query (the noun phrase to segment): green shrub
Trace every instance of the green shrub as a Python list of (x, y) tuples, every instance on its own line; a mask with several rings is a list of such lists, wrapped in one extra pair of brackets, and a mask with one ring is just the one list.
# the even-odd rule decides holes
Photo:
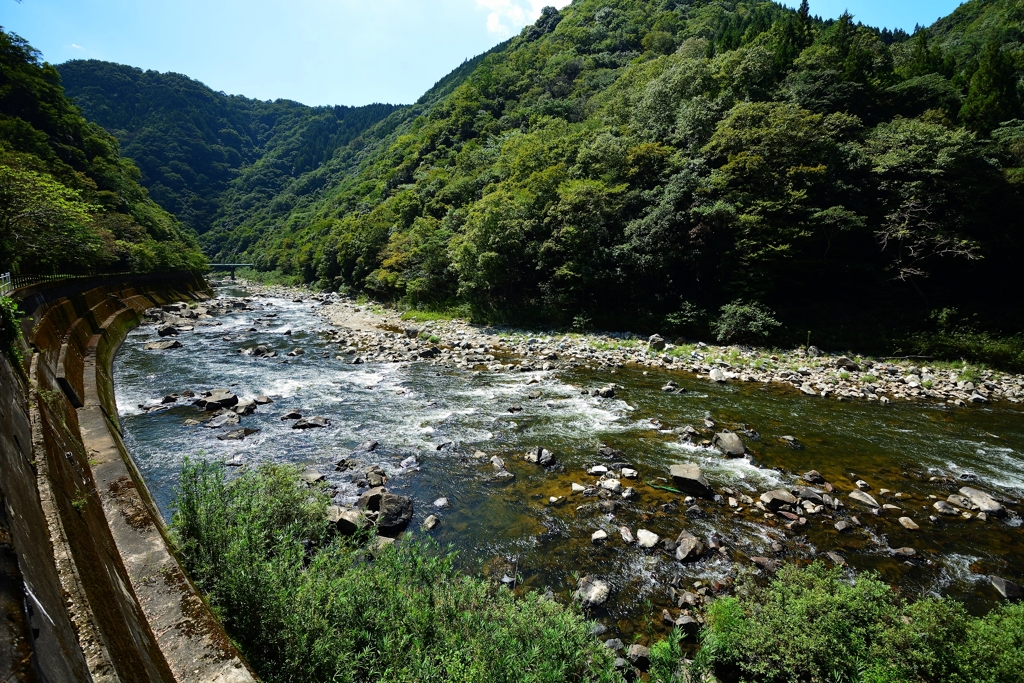
[(737, 300), (720, 308), (720, 317), (711, 325), (718, 341), (723, 343), (732, 342), (759, 343), (764, 342), (772, 337), (781, 327), (781, 323), (775, 319), (773, 311), (756, 302), (745, 303), (741, 300)]
[(589, 625), (575, 607), (564, 607), (533, 592), (519, 598), (506, 588), (455, 572), (452, 557), (427, 544), (403, 541), (370, 555), (345, 539), (328, 539), (325, 515), (329, 499), (323, 489), (305, 487), (296, 468), (267, 465), (226, 482), (223, 465), (185, 461), (172, 528), (186, 568), (221, 617), (230, 635), (264, 680), (272, 682), (383, 681), (532, 681), (621, 681), (612, 664), (612, 654), (592, 637)]
[(6, 296), (0, 296), (0, 343), (15, 367), (22, 368), (25, 363), (21, 346), (22, 335), (20, 323), (20, 313), (18, 303), (11, 298)]
[(884, 683), (928, 681), (947, 683), (1020, 683), (1024, 669), (1024, 606), (1005, 606), (980, 619), (971, 618), (956, 601), (929, 598), (908, 604), (874, 574), (864, 574), (849, 582), (839, 568), (828, 569), (817, 562), (803, 569), (786, 565), (766, 589), (748, 583), (741, 585), (738, 597), (720, 599), (710, 606), (701, 651), (722, 679), (769, 683), (789, 681)]

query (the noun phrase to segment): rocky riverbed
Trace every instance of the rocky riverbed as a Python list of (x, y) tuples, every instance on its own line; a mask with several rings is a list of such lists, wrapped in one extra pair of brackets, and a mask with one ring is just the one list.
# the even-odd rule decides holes
[(1024, 428), (1016, 404), (1022, 378), (968, 368), (934, 367), (800, 350), (786, 353), (668, 342), (655, 336), (546, 334), (474, 326), (458, 321), (408, 322), (393, 312), (331, 295), (250, 285), (199, 306), (152, 310), (149, 324), (133, 333), (116, 366), (118, 400), (129, 445), (165, 511), (183, 450), (244, 467), (273, 460), (300, 463), (310, 482), (324, 481), (336, 497), (331, 520), (343, 534), (375, 523), (388, 536), (427, 533), (460, 549), (467, 570), (485, 570), (512, 587), (548, 590), (564, 599), (579, 598), (618, 640), (675, 624), (689, 631), (699, 623), (699, 605), (730, 589), (740, 574), (770, 575), (781, 562), (819, 559), (858, 570), (872, 569), (911, 591), (955, 594), (977, 610), (1018, 590), (1024, 558), (1019, 501), (1024, 491)]

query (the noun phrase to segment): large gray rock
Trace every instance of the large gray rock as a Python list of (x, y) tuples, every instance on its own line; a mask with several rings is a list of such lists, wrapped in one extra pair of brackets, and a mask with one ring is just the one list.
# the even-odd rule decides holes
[(1019, 585), (1000, 577), (993, 575), (989, 577), (992, 585), (1004, 598), (1012, 600), (1019, 600), (1024, 598), (1024, 590)]
[(760, 496), (760, 501), (773, 512), (777, 512), (783, 505), (796, 505), (797, 499), (787, 491), (781, 489), (769, 491)]
[(349, 536), (353, 535), (359, 531), (367, 529), (370, 525), (370, 522), (361, 510), (350, 509), (346, 509), (339, 506), (331, 506), (328, 511), (328, 522), (336, 532), (342, 535)]
[(375, 487), (363, 492), (357, 500), (357, 507), (364, 510), (377, 511), (380, 509), (381, 500), (384, 494), (388, 492), (382, 487)]
[(793, 495), (804, 500), (813, 502), (820, 505), (824, 503), (822, 496), (819, 492), (809, 487), (799, 486), (794, 486), (792, 490)]
[(847, 357), (842, 356), (836, 359), (835, 364), (836, 367), (842, 369), (855, 372), (859, 371), (859, 365)]
[(158, 328), (157, 332), (160, 337), (176, 336), (180, 333), (174, 326), (170, 325), (166, 325)]
[(386, 535), (398, 533), (408, 525), (413, 515), (413, 501), (407, 497), (389, 493), (385, 493), (381, 496), (379, 515), (377, 521), (377, 528), (379, 533)]
[(661, 351), (665, 349), (666, 343), (664, 339), (658, 334), (650, 335), (648, 342), (649, 348), (656, 351)]
[(238, 425), (241, 420), (237, 414), (228, 412), (217, 416), (206, 422), (204, 426), (211, 429), (215, 429), (224, 427)]
[(714, 498), (714, 492), (704, 477), (700, 468), (696, 464), (685, 463), (670, 466), (670, 475), (676, 488), (682, 492), (701, 497), (710, 499)]
[(956, 510), (948, 502), (939, 500), (933, 504), (933, 508), (940, 514), (948, 516), (956, 516), (957, 514)]
[(234, 406), (240, 402), (236, 395), (225, 389), (215, 389), (208, 393), (201, 401), (206, 410), (212, 411), (221, 408), (229, 408)]
[(610, 595), (611, 586), (605, 581), (588, 576), (585, 576), (579, 580), (578, 588), (576, 595), (580, 600), (583, 607), (597, 606), (602, 604), (607, 600)]
[(183, 346), (180, 341), (174, 340), (169, 341), (151, 342), (144, 345), (144, 350), (166, 350), (180, 348)]
[(864, 505), (874, 508), (880, 507), (877, 501), (872, 496), (861, 490), (854, 490), (849, 495), (850, 498), (855, 501)]
[(677, 545), (675, 555), (677, 560), (681, 562), (688, 562), (697, 560), (705, 553), (706, 548), (702, 542), (686, 530), (682, 531), (677, 539)]
[(525, 460), (529, 462), (539, 464), (546, 467), (554, 464), (555, 460), (554, 455), (549, 451), (541, 447), (536, 447), (529, 450), (525, 456)]
[(325, 418), (317, 416), (298, 419), (292, 426), (293, 429), (303, 429), (324, 428), (330, 425)]
[(958, 490), (960, 494), (970, 500), (973, 506), (981, 512), (998, 517), (1005, 517), (1007, 513), (1004, 507), (999, 503), (989, 494), (977, 489), (970, 487), (964, 487)]
[(739, 457), (743, 455), (746, 450), (742, 439), (736, 434), (728, 431), (724, 431), (716, 434), (713, 438), (712, 444), (728, 457)]

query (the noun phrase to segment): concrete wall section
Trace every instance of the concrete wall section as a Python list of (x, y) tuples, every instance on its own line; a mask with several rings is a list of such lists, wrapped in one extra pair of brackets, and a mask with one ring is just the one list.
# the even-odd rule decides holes
[[(23, 603), (21, 620), (0, 633), (0, 647), (10, 650), (10, 657), (0, 656), (0, 680), (101, 681), (254, 681), (253, 676), (191, 584), (170, 549), (161, 517), (121, 440), (110, 373), (112, 358), (128, 331), (139, 322), (141, 312), (155, 305), (209, 296), (205, 282), (190, 275), (93, 279), (20, 290), (23, 310), (32, 311), (22, 325), (31, 347), (22, 374), (5, 357), (0, 362), (0, 402), (2, 406), (0, 489), (6, 511), (6, 525), (0, 523), (0, 610)], [(19, 652), (35, 653), (28, 668)]]

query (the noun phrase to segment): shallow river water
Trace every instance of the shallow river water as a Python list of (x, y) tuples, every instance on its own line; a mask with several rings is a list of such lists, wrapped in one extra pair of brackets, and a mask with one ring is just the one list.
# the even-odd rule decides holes
[[(443, 520), (429, 535), (458, 550), (465, 570), (520, 577), (520, 588), (548, 590), (568, 600), (580, 575), (598, 576), (612, 584), (612, 598), (593, 615), (623, 637), (663, 630), (661, 609), (679, 614), (669, 590), (727, 589), (739, 572), (762, 572), (749, 557), (805, 562), (835, 551), (856, 571), (872, 569), (909, 596), (938, 593), (963, 600), (972, 612), (983, 613), (1000, 599), (986, 577), (994, 573), (1020, 583), (1024, 576), (1024, 536), (1017, 502), (1024, 496), (1024, 411), (1001, 404), (960, 408), (922, 403), (836, 402), (757, 382), (714, 384), (684, 372), (624, 368), (612, 373), (583, 368), (545, 372), (477, 372), (417, 363), (355, 365), (334, 358), (338, 346), (327, 343), (327, 324), (313, 313), (315, 303), (273, 297), (254, 299), (260, 310), (226, 314), (179, 336), (183, 349), (145, 352), (142, 345), (157, 338), (151, 323), (130, 333), (115, 362), (115, 389), (125, 441), (163, 514), (170, 519), (176, 478), (185, 455), (240, 460), (248, 466), (275, 460), (313, 467), (325, 474), (340, 504), (353, 504), (359, 492), (352, 472), (336, 473), (334, 465), (367, 439), (381, 444), (361, 462), (380, 465), (389, 475), (388, 488), (415, 500), (414, 534), (425, 517), (434, 513)], [(750, 496), (796, 484), (799, 473), (816, 468), (835, 487), (846, 508), (807, 517), (807, 524), (790, 529), (751, 506), (738, 514), (726, 505), (703, 501), (701, 515), (687, 514), (681, 495), (654, 486), (670, 485), (670, 464), (697, 462), (716, 491), (728, 487)], [(200, 413), (185, 400), (160, 413), (141, 410), (173, 392), (206, 390), (224, 386), (243, 397), (267, 394), (274, 402), (241, 419), (241, 426), (261, 430), (242, 441), (218, 441), (218, 430), (183, 424)], [(637, 497), (610, 513), (598, 507), (599, 498), (570, 494), (572, 482), (591, 486), (597, 478), (585, 472), (591, 465), (610, 464), (596, 454), (601, 442), (623, 451), (621, 461), (638, 470)], [(717, 533), (726, 548), (685, 566), (660, 550), (643, 550), (622, 540), (621, 525), (674, 539), (684, 529), (705, 540)], [(986, 489), (1008, 501), (1009, 516), (1003, 520), (949, 517), (929, 522), (935, 495), (942, 500), (965, 484)], [(672, 428), (702, 424), (710, 416), (720, 428), (756, 430), (761, 440), (744, 438), (754, 458), (726, 459), (715, 450), (681, 443)], [(903, 509), (877, 516), (846, 497), (857, 478), (869, 482), (873, 496)], [(293, 410), (331, 420), (327, 429), (296, 430), (279, 417)], [(523, 460), (523, 452), (540, 445), (555, 453), (558, 465), (547, 470)], [(240, 355), (237, 349), (263, 343), (281, 354), (271, 359)], [(501, 457), (514, 478), (497, 478), (489, 460), (473, 456), (478, 451)], [(613, 382), (619, 386), (615, 398), (605, 399), (581, 393)], [(840, 535), (833, 524), (855, 514), (864, 526)], [(273, 324), (249, 332), (255, 318), (276, 312)], [(689, 391), (678, 395), (659, 391), (669, 378)], [(909, 532), (896, 521), (902, 514), (915, 519), (921, 529)], [(600, 528), (609, 533), (606, 543), (593, 545), (590, 535)], [(398, 463), (415, 454), (419, 470), (403, 470)], [(918, 554), (909, 560), (893, 550), (911, 546)], [(283, 354), (298, 345), (307, 353), (291, 359)], [(803, 448), (792, 449), (780, 437), (794, 436)], [(245, 295), (244, 290), (220, 289), (220, 295)], [(448, 508), (434, 508), (434, 500), (448, 498)], [(879, 496), (882, 488), (903, 494)]]

